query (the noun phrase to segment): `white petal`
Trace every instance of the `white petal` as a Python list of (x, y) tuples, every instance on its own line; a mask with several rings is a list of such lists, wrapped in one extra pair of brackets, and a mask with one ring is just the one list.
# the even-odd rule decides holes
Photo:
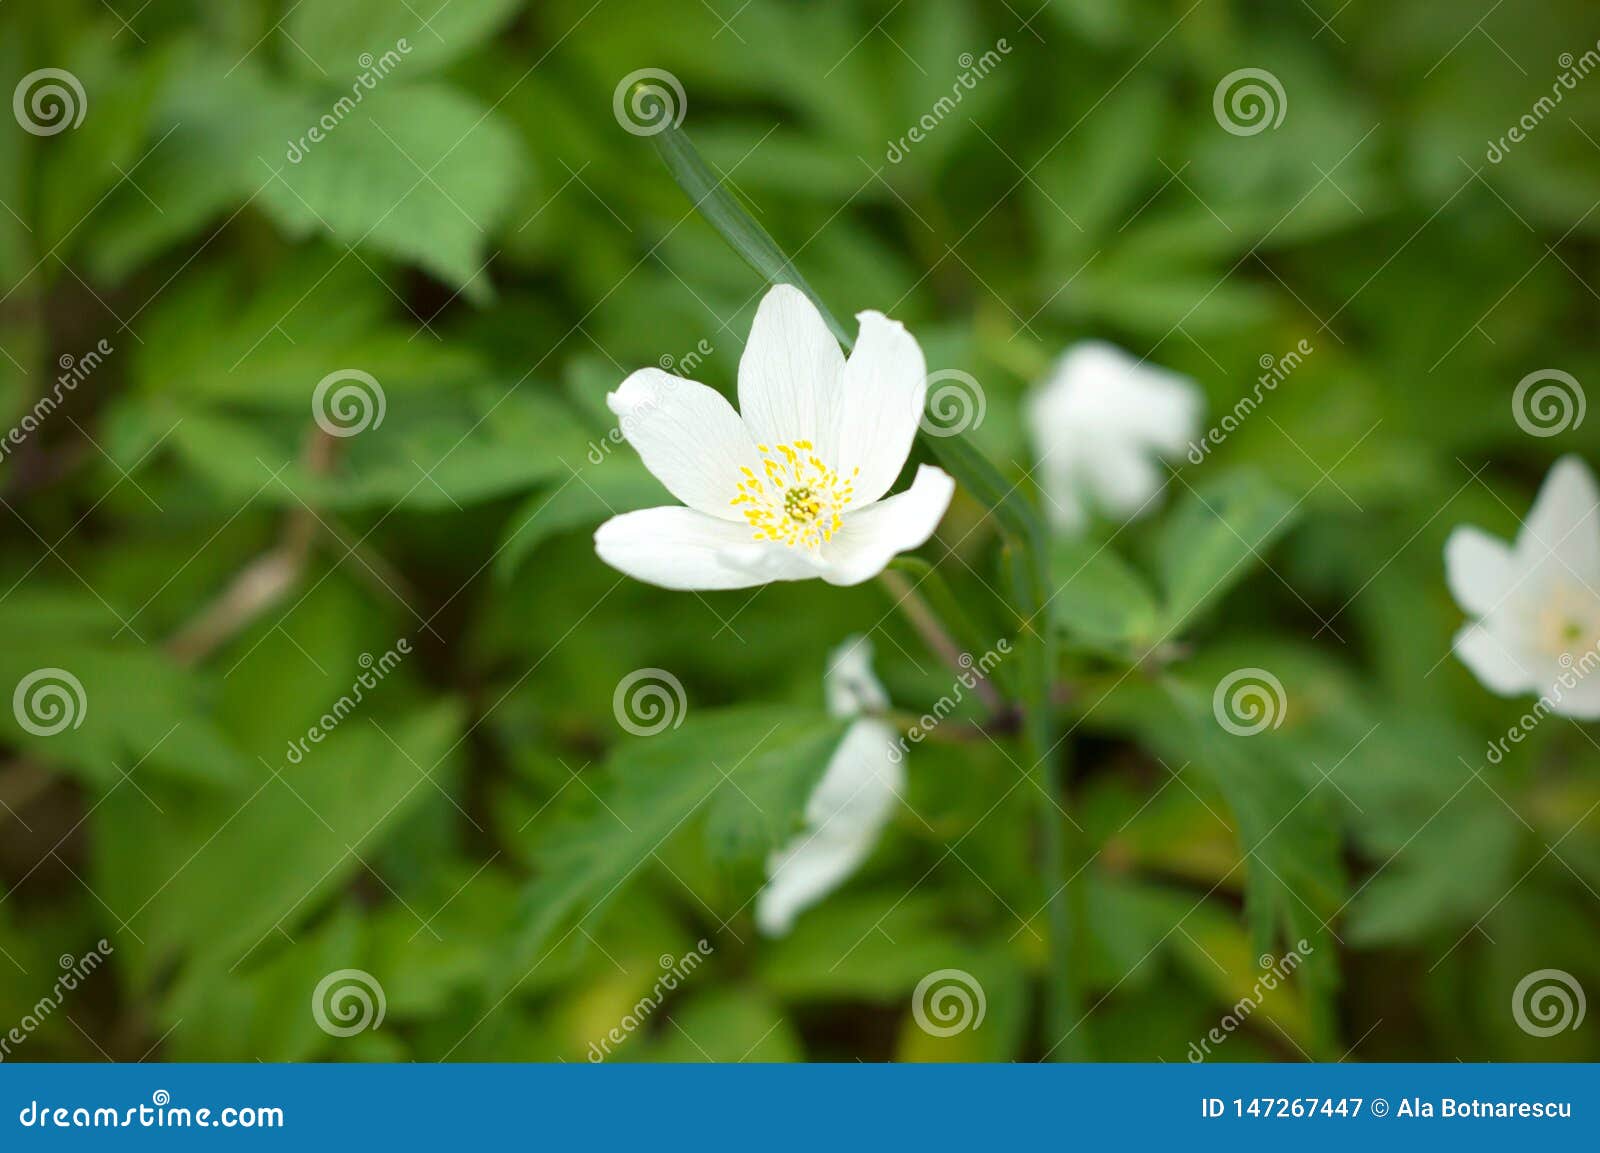
[(1509, 638), (1483, 624), (1471, 623), (1459, 630), (1454, 640), (1454, 650), (1459, 659), (1469, 668), (1484, 686), (1500, 696), (1510, 696), (1533, 691), (1539, 683), (1536, 673), (1528, 667), (1532, 663)]
[(1070, 347), (1057, 364), (1051, 386), (1070, 397), (1069, 417), (1087, 424), (1091, 436), (1107, 433), (1125, 441), (1149, 445), (1171, 455), (1185, 449), (1198, 430), (1202, 399), (1198, 388), (1190, 378), (1143, 361), (1105, 341), (1086, 341)]
[(1568, 455), (1558, 460), (1550, 470), (1517, 539), (1518, 560), (1525, 564), (1533, 564), (1546, 557), (1553, 557), (1579, 579), (1593, 587), (1600, 588), (1600, 497), (1592, 471), (1579, 457)]
[(1588, 668), (1586, 664), (1576, 663), (1569, 668), (1561, 670), (1560, 679), (1554, 681), (1543, 697), (1551, 703), (1551, 710), (1558, 714), (1583, 720), (1600, 719), (1600, 670)]
[(756, 917), (759, 930), (771, 936), (788, 932), (797, 916), (840, 886), (870, 854), (904, 787), (904, 768), (897, 758), (895, 731), (879, 720), (862, 720), (850, 725), (806, 807), (807, 830), (767, 859), (769, 881), (757, 897)]
[(756, 468), (760, 461), (748, 431), (726, 399), (705, 385), (649, 368), (632, 373), (607, 399), (608, 406), (619, 418), (619, 428), (650, 470), (670, 492), (692, 508), (720, 519), (744, 521), (730, 502), (736, 496), (741, 467)]
[(923, 413), (927, 387), (926, 362), (919, 345), (901, 324), (871, 310), (858, 314), (859, 336), (843, 373), (843, 409), (838, 436), (837, 469), (842, 477), (860, 469), (853, 482), (857, 501), (863, 505), (878, 500), (890, 488), (903, 467)]
[(954, 480), (937, 467), (921, 465), (909, 490), (846, 515), (839, 531), (821, 549), (826, 567), (820, 576), (834, 585), (855, 585), (879, 574), (896, 554), (921, 546), (933, 533), (947, 509), (954, 492)]
[(1087, 447), (1080, 465), (1084, 486), (1092, 492), (1096, 504), (1103, 513), (1118, 520), (1131, 519), (1145, 514), (1156, 505), (1155, 498), (1165, 483), (1166, 472), (1157, 462), (1157, 458), (1138, 446), (1123, 442), (1108, 441)]
[(886, 710), (889, 704), (887, 693), (872, 671), (873, 645), (865, 636), (853, 636), (830, 653), (828, 667), (822, 680), (830, 714), (840, 718), (848, 718), (866, 712)]
[(631, 577), (660, 587), (678, 590), (711, 590), (745, 588), (776, 581), (807, 579), (821, 575), (818, 561), (803, 550), (752, 540), (750, 528), (675, 505), (628, 512), (604, 522), (595, 534), (595, 550), (603, 561)]
[(1455, 529), (1446, 542), (1444, 554), (1447, 583), (1454, 598), (1464, 612), (1481, 616), (1491, 613), (1509, 597), (1516, 584), (1516, 568), (1511, 548), (1504, 542), (1474, 527), (1464, 526)]
[(1121, 520), (1152, 508), (1164, 475), (1157, 461), (1183, 452), (1198, 434), (1203, 399), (1197, 386), (1186, 377), (1146, 364), (1107, 342), (1091, 341), (1074, 345), (1059, 359), (1048, 381), (1029, 395), (1026, 408), (1029, 429), (1041, 467), (1041, 484), (1056, 510), (1052, 517), (1060, 528), (1080, 528), (1087, 503)]
[(740, 415), (757, 441), (769, 446), (809, 439), (825, 460), (835, 458), (844, 359), (835, 338), (807, 295), (788, 285), (776, 285), (763, 296), (739, 365), (738, 384)]

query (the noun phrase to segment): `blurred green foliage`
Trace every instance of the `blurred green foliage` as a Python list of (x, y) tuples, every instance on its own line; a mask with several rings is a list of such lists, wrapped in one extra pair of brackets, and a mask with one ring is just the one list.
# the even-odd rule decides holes
[[(712, 955), (615, 1054), (620, 1059), (1009, 1059), (1041, 1056), (1042, 898), (1022, 756), (1010, 735), (913, 749), (908, 802), (863, 872), (776, 942), (757, 937), (750, 912), (764, 853), (792, 833), (836, 731), (821, 712), (824, 655), (849, 633), (870, 631), (895, 705), (916, 714), (951, 682), (875, 586), (779, 585), (747, 593), (670, 594), (621, 579), (594, 558), (588, 534), (607, 513), (668, 499), (611, 430), (603, 394), (633, 368), (711, 348), (693, 375), (728, 390), (761, 285), (691, 209), (644, 140), (619, 126), (612, 95), (637, 68), (669, 70), (687, 93), (685, 128), (839, 316), (877, 307), (907, 322), (937, 366), (971, 372), (988, 399), (975, 442), (1030, 489), (1019, 397), (1070, 340), (1105, 337), (1202, 382), (1213, 422), (1302, 339), (1315, 350), (1219, 448), (1175, 476), (1154, 518), (1056, 547), (1053, 621), (1066, 638), (1061, 717), (1086, 861), (1072, 882), (1092, 1052), (1104, 1059), (1180, 1060), (1260, 976), (1258, 957), (1309, 942), (1309, 960), (1215, 1058), (1552, 1059), (1600, 1056), (1594, 1026), (1543, 1040), (1515, 1026), (1511, 989), (1530, 970), (1561, 967), (1600, 992), (1600, 746), (1587, 726), (1553, 716), (1497, 765), (1484, 752), (1528, 704), (1491, 697), (1449, 654), (1460, 615), (1442, 584), (1442, 539), (1459, 522), (1509, 535), (1555, 455), (1600, 451), (1600, 421), (1533, 439), (1510, 418), (1511, 388), (1536, 368), (1599, 381), (1600, 79), (1589, 77), (1497, 164), (1485, 154), (1600, 36), (1591, 6), (1575, 0), (1516, 6), (1207, 0), (1058, 0), (1054, 3), (522, 0), (16, 0), (0, 6), (0, 89), (45, 66), (70, 70), (88, 99), (82, 124), (50, 136), (0, 126), (0, 401), (13, 424), (100, 340), (112, 351), (1, 464), (0, 687), (44, 666), (71, 670), (87, 693), (80, 727), (40, 737), (0, 709), (0, 1029), (23, 1017), (54, 981), (58, 958), (109, 940), (113, 960), (12, 1058), (584, 1059), (675, 958), (707, 939)], [(993, 523), (960, 495), (929, 554), (984, 631), (1010, 636)], [(382, 382), (384, 423), (319, 450), (309, 409), (318, 380), (350, 367)], [(953, 966), (978, 977), (989, 1002), (983, 1027), (942, 1039), (915, 1028), (907, 1001), (924, 974)], [(1283, 726), (1241, 741), (1214, 723), (1213, 686), (1240, 666), (1270, 667), (1288, 694)], [(309, 1007), (318, 980), (342, 967), (370, 971), (387, 993), (383, 1026), (347, 1039), (319, 1030)], [(1224, 132), (1212, 108), (1217, 81), (1244, 66), (1271, 70), (1288, 100), (1282, 124), (1250, 137)], [(654, 738), (622, 732), (611, 699), (624, 675), (666, 668), (686, 687), (682, 727)], [(414, 652), (302, 761), (285, 753), (401, 637)], [(889, 151), (1002, 39), (1001, 61), (896, 162)], [(393, 48), (398, 56), (359, 103), (339, 109), (364, 71)]]

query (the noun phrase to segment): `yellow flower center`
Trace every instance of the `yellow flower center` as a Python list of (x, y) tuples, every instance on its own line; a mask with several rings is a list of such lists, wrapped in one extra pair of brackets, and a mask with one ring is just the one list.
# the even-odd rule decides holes
[(762, 472), (742, 466), (743, 477), (730, 504), (741, 508), (756, 541), (771, 541), (814, 550), (832, 537), (842, 524), (842, 513), (854, 499), (853, 482), (858, 469), (844, 478), (815, 455), (813, 443), (799, 439), (791, 444), (757, 445), (762, 457)]
[(1600, 603), (1590, 591), (1575, 582), (1564, 581), (1549, 593), (1543, 602), (1536, 627), (1541, 648), (1550, 655), (1560, 657), (1600, 646)]

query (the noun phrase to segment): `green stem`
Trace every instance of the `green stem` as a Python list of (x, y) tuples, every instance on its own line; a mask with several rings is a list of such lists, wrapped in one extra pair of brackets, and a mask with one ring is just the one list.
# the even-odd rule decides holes
[(1047, 1054), (1056, 1061), (1086, 1060), (1088, 1052), (1076, 963), (1074, 912), (1068, 889), (1068, 870), (1078, 855), (1066, 788), (1068, 744), (1056, 741), (1052, 688), (1056, 663), (1055, 633), (1048, 619), (1048, 572), (1044, 565), (1042, 548), (1009, 554), (1013, 593), (1024, 622), (1018, 637), (1020, 656), (1019, 692), (1023, 710), (1022, 745), (1035, 781), (1039, 804), (1042, 890), (1049, 929), (1046, 1025)]

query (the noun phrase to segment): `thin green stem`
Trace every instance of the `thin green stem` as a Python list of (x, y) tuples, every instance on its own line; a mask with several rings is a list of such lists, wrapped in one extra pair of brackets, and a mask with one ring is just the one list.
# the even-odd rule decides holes
[(1010, 554), (1013, 593), (1024, 622), (1017, 642), (1021, 651), (1019, 691), (1023, 713), (1022, 745), (1040, 802), (1039, 814), (1042, 888), (1049, 929), (1049, 951), (1047, 980), (1047, 1056), (1058, 1061), (1087, 1060), (1088, 1050), (1077, 971), (1074, 910), (1068, 894), (1068, 868), (1078, 854), (1066, 790), (1068, 742), (1056, 740), (1052, 688), (1056, 662), (1055, 634), (1047, 618), (1048, 577), (1041, 548)]

